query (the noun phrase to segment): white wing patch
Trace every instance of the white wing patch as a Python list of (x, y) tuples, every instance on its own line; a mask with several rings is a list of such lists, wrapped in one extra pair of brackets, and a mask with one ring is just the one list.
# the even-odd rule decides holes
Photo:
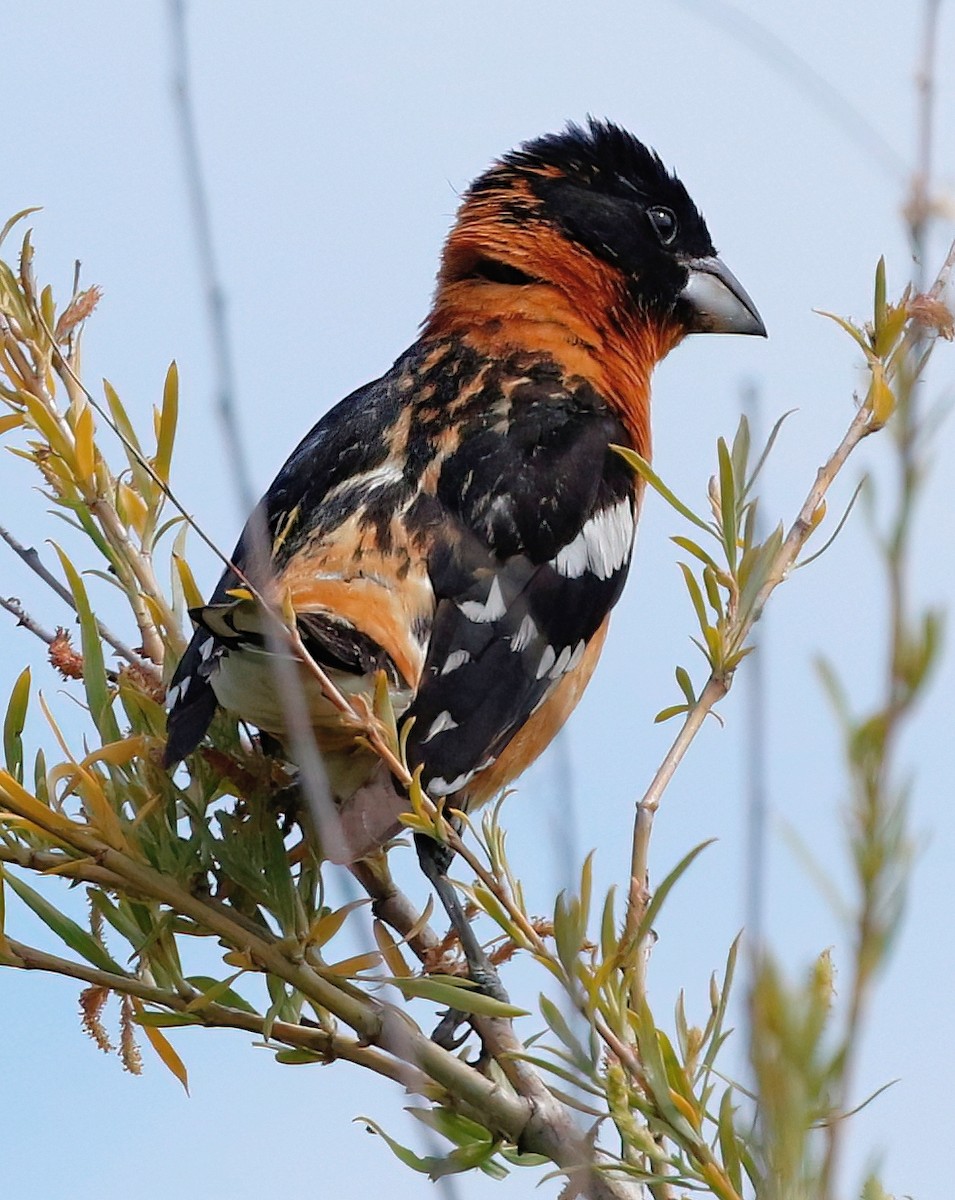
[(524, 650), (537, 633), (537, 628), (535, 623), (531, 616), (527, 613), (522, 620), (517, 632), (510, 639), (510, 646), (513, 651), (518, 653)]
[(429, 729), (427, 734), (422, 740), (422, 744), (427, 743), (438, 734), (447, 731), (455, 729), (459, 727), (459, 723), (453, 719), (449, 711), (444, 709), (434, 721)]
[(470, 652), (465, 649), (458, 649), (449, 654), (442, 667), (440, 673), (441, 677), (447, 675), (467, 664), (472, 658)]
[(635, 531), (635, 525), (630, 499), (626, 498), (612, 507), (603, 509), (588, 520), (574, 539), (560, 550), (552, 562), (557, 573), (567, 578), (574, 579), (589, 571), (602, 580), (608, 579), (629, 560)]
[(428, 785), (427, 790), (432, 796), (441, 797), (454, 793), (471, 781), (478, 772), (478, 768), (460, 774), (454, 780), (448, 781), (441, 777), (433, 779)]
[(500, 585), (499, 577), (495, 576), (492, 580), (486, 601), (482, 602), (470, 600), (459, 603), (458, 607), (466, 618), (476, 623), (489, 623), (499, 619), (506, 613), (506, 607)]

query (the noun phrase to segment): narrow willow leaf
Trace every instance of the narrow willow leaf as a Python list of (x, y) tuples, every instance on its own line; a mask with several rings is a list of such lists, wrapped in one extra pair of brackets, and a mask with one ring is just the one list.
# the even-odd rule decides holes
[(144, 1010), (134, 1014), (133, 1019), (138, 1026), (155, 1028), (178, 1027), (201, 1024), (199, 1017), (184, 1013)]
[(720, 513), (724, 550), (731, 572), (735, 569), (737, 553), (736, 483), (730, 453), (724, 439), (719, 437), (717, 445), (719, 469), (720, 497)]
[(178, 400), (179, 386), (177, 365), (174, 360), (168, 368), (163, 391), (163, 399), (157, 438), (157, 447), (153, 470), (163, 483), (168, 483), (169, 474), (178, 418)]
[(232, 985), (244, 972), (238, 971), (223, 981), (206, 976), (189, 976), (186, 981), (193, 987), (200, 991), (201, 995), (197, 996), (188, 1003), (186, 1011), (190, 1013), (195, 1012), (212, 1003), (222, 1004), (252, 1015), (258, 1015), (254, 1007), (233, 989)]
[(696, 698), (691, 678), (685, 668), (678, 666), (675, 671), (675, 678), (687, 702), (691, 706), (696, 703)]
[(731, 454), (734, 477), (738, 485), (746, 480), (750, 448), (750, 429), (747, 417), (744, 413), (740, 418), (736, 434), (734, 438)]
[(666, 722), (677, 716), (688, 713), (688, 705), (684, 704), (679, 704), (666, 707), (655, 714), (653, 721), (654, 724), (661, 724)]
[(369, 904), (370, 900), (364, 898), (347, 903), (337, 910), (322, 912), (309, 928), (308, 943), (321, 947), (331, 940), (341, 928), (350, 913)]
[(673, 536), (670, 540), (703, 563), (715, 570), (719, 570), (716, 561), (696, 543), (689, 539), (681, 536)]
[(741, 1194), (743, 1189), (742, 1170), (735, 1128), (735, 1109), (732, 1103), (733, 1088), (727, 1087), (723, 1094), (720, 1105), (718, 1131), (720, 1149), (724, 1169), (737, 1192)]
[(493, 1017), (510, 1018), (529, 1015), (527, 1011), (496, 999), (476, 990), (470, 980), (454, 976), (428, 976), (410, 978), (392, 977), (387, 980), (399, 990), (406, 999), (419, 998), (466, 1013)]
[(886, 272), (884, 255), (880, 257), (876, 267), (873, 311), (874, 317), (873, 324), (876, 344), (878, 344), (885, 320), (886, 314)]
[(391, 1137), (374, 1121), (366, 1117), (356, 1117), (355, 1121), (364, 1124), (369, 1131), (374, 1133), (381, 1137), (399, 1160), (406, 1166), (418, 1173), (434, 1177), (434, 1172), (446, 1167), (448, 1159), (431, 1156), (420, 1156)]
[(649, 904), (641, 921), (636, 942), (642, 941), (651, 928), (670, 891), (689, 868), (698, 856), (716, 840), (708, 839), (695, 847), (684, 856), (653, 891)]
[(815, 309), (814, 312), (833, 321), (852, 337), (864, 352), (867, 358), (872, 358), (872, 351), (864, 332), (850, 322), (836, 314), (823, 310)]
[(777, 419), (771, 431), (764, 448), (750, 476), (746, 481), (741, 496), (741, 500), (745, 499), (749, 494), (757, 479), (773, 447), (784, 422), (797, 410), (792, 409), (785, 412)]
[(382, 958), (380, 952), (374, 951), (356, 955), (328, 965), (327, 970), (334, 974), (346, 977), (352, 977), (363, 971), (373, 970), (381, 964)]
[(42, 206), (33, 206), (22, 209), (9, 218), (0, 229), (0, 246), (15, 225), (29, 215), (42, 211)]
[(595, 1097), (604, 1098), (604, 1089), (596, 1085), (577, 1071), (572, 1071), (560, 1066), (548, 1059), (523, 1052), (511, 1052), (508, 1057), (523, 1061), (560, 1078), (569, 1084)]
[(121, 736), (119, 728), (112, 710), (112, 698), (106, 674), (101, 641), (85, 587), (79, 573), (63, 550), (53, 542), (53, 547), (59, 558), (73, 596), (81, 631), (81, 644), (84, 666), (83, 676), (87, 699), (94, 722), (104, 740), (108, 742), (120, 741)]
[(495, 1139), (489, 1130), (478, 1122), (467, 1117), (444, 1108), (425, 1108), (409, 1106), (404, 1109), (411, 1116), (458, 1146), (468, 1145), (478, 1142), (491, 1146)]
[(120, 975), (125, 975), (124, 971), (109, 955), (100, 943), (89, 933), (0, 864), (0, 874), (5, 878), (11, 889), (33, 912), (47, 926), (69, 947), (99, 969)]
[(275, 1053), (275, 1061), (287, 1065), (324, 1064), (328, 1062), (327, 1057), (315, 1052), (297, 1048), (293, 1049), (281, 1050)]
[(94, 471), (95, 466), (94, 420), (92, 407), (84, 402), (77, 415), (74, 425), (75, 457), (75, 472), (78, 482), (90, 489), (95, 487)]
[(672, 507), (695, 526), (712, 534), (711, 526), (696, 514), (675, 495), (655, 472), (647, 461), (633, 450), (622, 446), (612, 445), (612, 449), (622, 456), (635, 471)]
[(30, 667), (26, 667), (21, 673), (14, 684), (4, 720), (3, 731), (4, 752), (7, 770), (20, 784), (23, 780), (23, 745), (22, 738), (29, 698), (31, 679)]
[(13, 429), (21, 427), (25, 424), (25, 418), (19, 411), (0, 417), (0, 435), (8, 432)]
[(867, 478), (865, 475), (859, 482), (854, 490), (845, 510), (832, 534), (818, 551), (796, 563), (797, 569), (805, 566), (816, 560), (830, 548), (844, 527), (856, 502), (867, 482)]
[(592, 1074), (595, 1066), (584, 1046), (573, 1032), (562, 1014), (552, 1000), (542, 994), (539, 998), (540, 1011), (548, 1026), (570, 1053), (573, 1064), (586, 1074)]
[(619, 943), (616, 930), (615, 907), (616, 889), (613, 885), (608, 891), (605, 897), (601, 918), (600, 937), (601, 954), (605, 961), (615, 959)]
[[(189, 1094), (188, 1075), (185, 1065), (175, 1050), (158, 1028), (149, 1024), (143, 1024), (142, 1027), (145, 1035), (160, 1059), (167, 1068), (182, 1085), (187, 1095)], [(137, 997), (131, 997), (132, 1004), (137, 1017), (144, 1012), (143, 1004)]]
[(413, 973), (411, 968), (405, 960), (398, 945), (385, 925), (376, 919), (373, 923), (373, 932), (378, 948), (389, 971), (396, 977), (410, 978)]
[(723, 1037), (722, 1030), (733, 982), (742, 934), (738, 934), (731, 945), (727, 958), (722, 984), (718, 991), (718, 999), (711, 1018), (712, 1026), (708, 1025), (711, 1035), (709, 1044), (703, 1060), (703, 1066), (707, 1071), (712, 1070), (718, 1049)]
[(680, 562), (679, 566), (683, 574), (686, 587), (691, 599), (701, 630), (705, 633), (708, 626), (708, 615), (700, 586), (688, 564)]

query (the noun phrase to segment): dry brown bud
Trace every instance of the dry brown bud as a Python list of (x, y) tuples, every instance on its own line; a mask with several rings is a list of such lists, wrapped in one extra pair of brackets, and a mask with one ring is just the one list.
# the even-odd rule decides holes
[(50, 663), (60, 674), (65, 679), (82, 679), (84, 665), (82, 656), (72, 646), (69, 632), (62, 627), (58, 627), (54, 638), (49, 647), (48, 654)]
[(918, 324), (947, 340), (955, 340), (955, 316), (942, 300), (927, 294), (917, 294), (908, 301), (908, 311), (911, 318)]
[(94, 285), (77, 294), (60, 316), (57, 321), (54, 333), (55, 341), (60, 342), (65, 341), (76, 326), (86, 319), (92, 313), (102, 296), (102, 292), (100, 288)]

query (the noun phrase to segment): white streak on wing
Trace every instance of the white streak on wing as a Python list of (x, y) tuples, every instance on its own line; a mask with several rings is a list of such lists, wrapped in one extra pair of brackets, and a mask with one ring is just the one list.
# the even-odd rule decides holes
[(603, 509), (588, 520), (574, 539), (561, 549), (552, 562), (557, 573), (567, 578), (579, 578), (588, 570), (603, 580), (609, 578), (627, 562), (630, 556), (635, 528), (630, 499), (626, 498), (612, 507)]
[(423, 745), (440, 733), (458, 728), (459, 723), (454, 720), (448, 710), (444, 710), (433, 722), (422, 742)]
[(363, 473), (348, 478), (329, 491), (325, 498), (326, 502), (344, 492), (349, 492), (359, 489), (367, 492), (402, 481), (404, 477), (402, 467), (391, 461), (387, 461), (379, 466)]
[(573, 650), (569, 661), (566, 667), (566, 671), (570, 672), (578, 666), (584, 655), (586, 648), (586, 642), (582, 639)]
[(472, 655), (465, 649), (459, 649), (451, 653), (445, 661), (441, 669), (440, 674), (442, 676), (449, 674), (471, 661)]
[(518, 653), (524, 650), (538, 631), (535, 623), (529, 614), (523, 618), (518, 630), (510, 639), (510, 646), (513, 651)]
[(487, 598), (485, 602), (473, 601), (466, 601), (458, 605), (459, 609), (466, 618), (477, 623), (489, 623), (499, 619), (507, 611), (500, 585), (499, 577), (495, 576), (492, 581)]
[(555, 680), (559, 678), (566, 670), (572, 655), (572, 648), (566, 645), (561, 652), (549, 673), (549, 677)]
[(556, 661), (557, 657), (556, 652), (552, 646), (546, 645), (536, 672), (536, 678), (541, 679), (550, 672)]
[(208, 660), (215, 648), (215, 640), (210, 636), (201, 643), (199, 647), (200, 658), (203, 662)]
[(169, 688), (166, 695), (166, 702), (167, 708), (172, 709), (186, 693), (191, 683), (192, 676), (187, 676), (177, 684)]
[(429, 783), (427, 789), (430, 794), (437, 797), (445, 796), (453, 793), (463, 787), (473, 778), (477, 771), (472, 770), (463, 773), (450, 782), (441, 777), (436, 778)]

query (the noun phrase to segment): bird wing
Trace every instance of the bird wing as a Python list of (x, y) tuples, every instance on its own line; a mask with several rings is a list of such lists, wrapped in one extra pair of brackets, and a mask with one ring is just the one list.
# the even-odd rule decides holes
[(537, 714), (536, 731), (497, 782), (515, 777), (547, 744), (576, 700), (575, 673), (590, 674), (609, 611), (621, 593), (630, 562), (638, 502), (632, 474), (610, 445), (626, 440), (623, 428), (590, 386), (580, 380), (565, 380), (544, 360), (533, 363), (514, 361), (484, 379), (484, 395), (474, 402), (475, 422), (441, 466), (433, 497), (422, 498), (421, 523), (435, 530), (429, 550), (429, 571), (436, 602), (424, 670), (405, 720), (414, 720), (406, 745), (411, 766), (423, 764), (423, 780), (433, 795), (474, 794), (472, 780), (489, 770), (511, 741)]

